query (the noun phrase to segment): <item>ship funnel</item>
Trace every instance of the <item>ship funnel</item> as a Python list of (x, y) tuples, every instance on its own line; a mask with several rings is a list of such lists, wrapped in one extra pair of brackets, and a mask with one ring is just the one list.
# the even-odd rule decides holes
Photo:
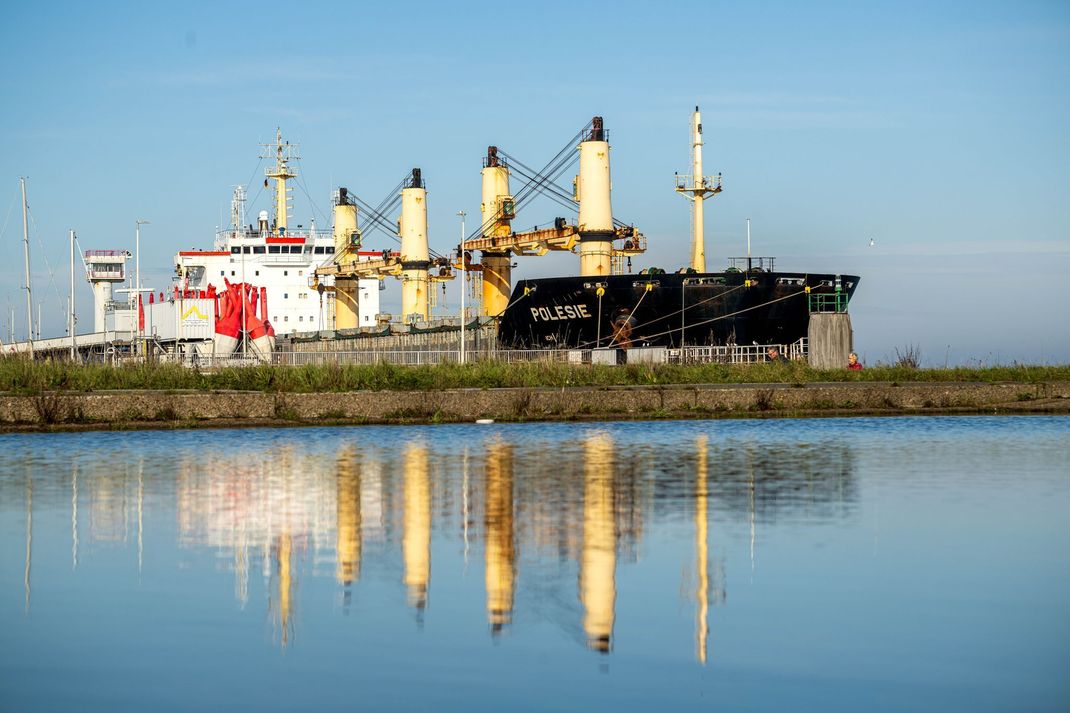
[(592, 126), (587, 138), (580, 143), (580, 171), (577, 180), (577, 197), (579, 202), (580, 270), (582, 276), (607, 276), (611, 273), (612, 259), (612, 241), (615, 236), (612, 216), (609, 148), (601, 116), (592, 118)]
[(426, 192), (420, 168), (413, 168), (411, 178), (411, 184), (402, 190), (402, 213), (399, 223), (401, 240), (402, 290), (402, 310), (403, 318), (425, 321), (429, 318), (428, 296), (429, 282), (428, 278), (429, 258), (427, 219)]

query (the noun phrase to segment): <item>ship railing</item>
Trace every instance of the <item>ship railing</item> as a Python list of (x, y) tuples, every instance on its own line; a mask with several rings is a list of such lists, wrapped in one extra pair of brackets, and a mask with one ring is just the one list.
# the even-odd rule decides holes
[(848, 306), (849, 298), (847, 293), (842, 291), (827, 293), (812, 292), (807, 295), (808, 299), (808, 307), (810, 313), (844, 313), (848, 311)]
[(84, 254), (86, 258), (95, 257), (129, 257), (129, 252), (122, 250), (107, 250), (93, 249), (91, 250), (86, 250)]
[(162, 352), (154, 355), (153, 359), (161, 363), (169, 363), (193, 368), (204, 369), (236, 368), (263, 365), (265, 360), (253, 354), (244, 355), (238, 354), (227, 356), (220, 356), (209, 354), (203, 354), (172, 352)]
[[(383, 363), (401, 366), (421, 366), (458, 363), (460, 357), (457, 349), (394, 349), (386, 350), (312, 351), (307, 352), (293, 351), (275, 352), (271, 357), (271, 363), (281, 366), (335, 365), (374, 365)], [(791, 361), (804, 360), (807, 356), (807, 340), (803, 338), (791, 344), (707, 346), (692, 346), (671, 349), (657, 348), (644, 350), (637, 347), (637, 353), (650, 351), (644, 363), (700, 364), (705, 363), (746, 364), (767, 362), (769, 348), (775, 347)], [(617, 364), (628, 363), (632, 358), (625, 355), (622, 350), (597, 350), (601, 356), (594, 360), (594, 349), (542, 349), (518, 350), (492, 349), (471, 351), (468, 355), (468, 362), (486, 361), (506, 363)], [(260, 365), (265, 362), (254, 354), (222, 356), (168, 353), (159, 355), (160, 360), (203, 369)], [(619, 358), (606, 356), (619, 352)]]
[(715, 176), (711, 175), (697, 176), (691, 174), (675, 174), (675, 188), (680, 191), (689, 191), (704, 188), (711, 191), (720, 191), (722, 187), (722, 178), (719, 174)]
[(744, 272), (749, 272), (757, 270), (768, 272), (775, 272), (775, 257), (765, 256), (744, 256), (740, 257), (728, 257), (729, 271)]
[(740, 364), (761, 363), (769, 360), (768, 353), (771, 348), (775, 348), (790, 361), (806, 360), (808, 353), (808, 343), (805, 337), (791, 344), (692, 346), (671, 350), (668, 360), (673, 363), (692, 364), (708, 363), (731, 364)]
[(272, 356), (275, 364), (289, 366), (324, 365), (374, 365), (382, 363), (405, 366), (433, 365), (458, 362), (459, 358), (458, 350), (388, 350), (380, 351), (369, 350), (363, 351), (311, 352), (278, 352)]

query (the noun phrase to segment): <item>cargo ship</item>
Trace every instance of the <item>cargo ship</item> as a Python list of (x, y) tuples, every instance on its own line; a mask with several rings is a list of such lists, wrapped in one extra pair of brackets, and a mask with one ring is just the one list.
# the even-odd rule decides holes
[[(858, 284), (859, 276), (777, 271), (773, 257), (733, 257), (722, 272), (706, 271), (703, 202), (722, 192), (721, 176), (703, 175), (701, 116), (697, 106), (691, 120), (692, 174), (675, 176), (675, 190), (691, 202), (692, 229), (689, 265), (672, 273), (654, 267), (632, 272), (632, 259), (647, 252), (646, 237), (635, 227), (612, 215), (609, 136), (600, 117), (594, 117), (540, 170), (531, 169), (496, 146), (489, 146), (483, 163), (480, 225), (445, 256), (428, 247), (426, 186), (419, 168), (414, 168), (377, 208), (339, 187), (333, 194), (333, 226), (326, 230), (292, 224), (289, 181), (297, 177), (295, 148), (278, 133), (260, 158), (269, 160), (263, 187), (274, 189), (273, 215), (264, 209), (247, 222), (245, 187), (233, 190), (230, 227), (218, 230), (213, 248), (182, 250), (175, 255), (173, 284), (160, 291), (140, 286), (128, 288), (126, 299), (114, 300), (111, 287), (127, 281), (125, 251), (87, 251), (87, 278), (94, 286), (95, 330), (101, 343), (112, 344), (128, 334), (130, 344), (153, 342), (158, 350), (186, 358), (243, 355), (271, 361), (278, 342), (288, 342), (288, 349), (342, 351), (380, 348), (449, 349), (444, 332), (474, 328), (506, 350), (671, 348), (717, 346), (788, 345), (805, 339), (814, 313), (844, 312)], [(544, 255), (553, 250), (578, 255), (579, 275), (512, 281), (515, 257)], [(526, 232), (512, 228), (518, 210), (539, 193), (577, 212), (575, 220), (559, 218)], [(460, 276), (471, 298), (460, 315), (433, 316), (435, 285)], [(379, 293), (387, 277), (401, 282), (401, 315), (381, 314)], [(367, 250), (363, 233), (376, 228), (400, 244), (393, 249)], [(578, 163), (571, 191), (555, 182)], [(414, 339), (395, 345), (375, 338), (401, 334)], [(526, 180), (514, 196), (509, 183), (514, 174)]]
[[(594, 119), (579, 144), (580, 170), (574, 186), (580, 216), (574, 227), (559, 218), (556, 226), (558, 243), (580, 254), (580, 276), (519, 280), (501, 309), (498, 337), (502, 347), (526, 349), (665, 347), (793, 344), (806, 338), (811, 315), (816, 312), (845, 312), (860, 279), (855, 275), (776, 272), (774, 257), (751, 257), (748, 220), (748, 256), (731, 259), (723, 272), (706, 271), (703, 201), (722, 192), (721, 176), (703, 175), (701, 114), (697, 105), (691, 117), (692, 175), (676, 175), (675, 190), (690, 201), (692, 213), (690, 265), (673, 273), (651, 267), (634, 274), (623, 273), (622, 266), (634, 255), (645, 251), (645, 240), (638, 231), (613, 218), (610, 195), (609, 145), (600, 117)], [(525, 240), (503, 228), (490, 217), (487, 234), (473, 245), (482, 246), (498, 231), (502, 243), (512, 246), (514, 254), (524, 254)], [(489, 181), (484, 177), (484, 216), (504, 199), (494, 196), (494, 185), (504, 181)], [(490, 294), (490, 302), (501, 301), (501, 294)]]

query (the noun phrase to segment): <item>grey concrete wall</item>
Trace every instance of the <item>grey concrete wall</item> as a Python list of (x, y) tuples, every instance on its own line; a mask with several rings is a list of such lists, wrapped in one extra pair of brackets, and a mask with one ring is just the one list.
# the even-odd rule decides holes
[(90, 428), (130, 427), (139, 423), (212, 424), (240, 425), (255, 422), (314, 422), (321, 419), (369, 423), (473, 421), (478, 418), (555, 420), (577, 418), (708, 417), (718, 415), (772, 414), (793, 415), (832, 411), (875, 413), (923, 413), (930, 410), (957, 410), (977, 413), (1070, 412), (1070, 382), (1034, 383), (910, 383), (849, 382), (801, 384), (692, 385), (621, 387), (463, 389), (416, 392), (292, 393), (226, 392), (49, 392), (30, 396), (0, 396), (0, 432), (18, 425), (35, 426), (74, 424)]
[(853, 349), (853, 334), (849, 313), (815, 313), (810, 316), (808, 332), (809, 364), (814, 369), (833, 369), (846, 367), (848, 355)]

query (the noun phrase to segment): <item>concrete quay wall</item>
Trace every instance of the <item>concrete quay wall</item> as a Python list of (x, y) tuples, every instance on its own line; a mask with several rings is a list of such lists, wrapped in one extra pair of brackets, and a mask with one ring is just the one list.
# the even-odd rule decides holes
[(863, 414), (964, 413), (1070, 413), (1070, 382), (1038, 383), (908, 383), (853, 382), (838, 383), (474, 389), (409, 392), (401, 391), (367, 391), (340, 393), (193, 392), (189, 391), (56, 392), (0, 396), (0, 429), (7, 431), (306, 424), (331, 423), (401, 423), (468, 422), (487, 417), (501, 421), (654, 418), (686, 418)]

